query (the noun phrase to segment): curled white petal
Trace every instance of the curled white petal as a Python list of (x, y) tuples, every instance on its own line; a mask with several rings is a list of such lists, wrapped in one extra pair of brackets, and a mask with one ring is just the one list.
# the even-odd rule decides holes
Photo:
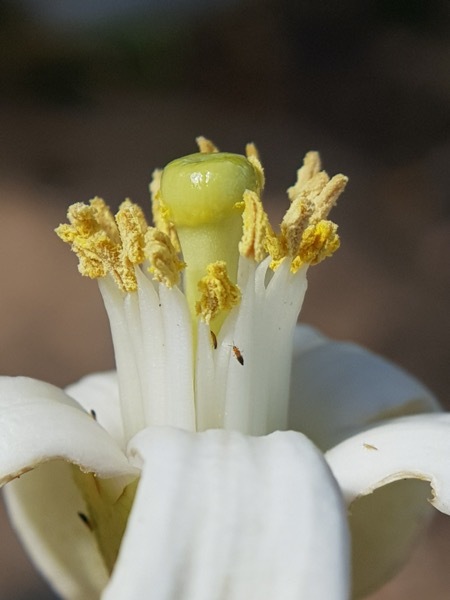
[(294, 354), (292, 370), (289, 427), (301, 431), (325, 451), (362, 428), (381, 420), (409, 414), (435, 411), (439, 406), (429, 390), (415, 378), (383, 358), (352, 343), (330, 341), (308, 328), (298, 326), (294, 341)]
[(79, 466), (85, 471), (91, 471), (105, 478), (120, 476), (135, 476), (137, 471), (131, 467), (126, 457), (112, 437), (88, 414), (73, 400), (58, 388), (49, 384), (23, 377), (12, 378), (2, 376), (0, 383), (0, 483), (5, 483), (40, 464), (52, 459), (61, 458)]
[(442, 512), (450, 515), (450, 414), (426, 414), (396, 419), (364, 431), (344, 441), (326, 453), (326, 458), (342, 490), (345, 500), (349, 504), (359, 497), (370, 493), (379, 487), (401, 479), (410, 478), (430, 481), (434, 496), (429, 501)]
[(108, 574), (93, 534), (79, 516), (87, 512), (83, 498), (74, 481), (71, 465), (61, 460), (47, 462), (8, 484), (4, 489), (5, 500), (10, 519), (20, 538), (35, 565), (46, 578), (57, 593), (67, 600), (97, 600), (108, 580)]
[(163, 428), (150, 428), (140, 433), (130, 442), (129, 451), (136, 465), (144, 469), (112, 579), (102, 597), (106, 600), (139, 600), (150, 597), (154, 600), (247, 600), (252, 597), (261, 600), (295, 600), (299, 598), (336, 600), (348, 598), (348, 549), (347, 528), (341, 497), (320, 453), (303, 435), (292, 432), (279, 432), (266, 437), (249, 437), (236, 432), (213, 430), (198, 434)]
[(435, 414), (411, 416), (392, 421), (364, 431), (346, 440), (327, 452), (326, 457), (340, 485), (346, 500), (350, 507), (350, 522), (352, 541), (353, 591), (355, 598), (362, 598), (392, 577), (407, 560), (414, 542), (430, 517), (430, 482), (433, 494), (431, 501), (440, 511), (450, 513), (450, 415)]
[[(97, 599), (108, 578), (95, 539), (78, 514), (87, 511), (83, 499), (73, 479), (71, 462), (86, 472), (92, 472), (104, 478), (118, 477), (118, 492), (140, 472), (131, 465), (115, 440), (78, 403), (57, 387), (35, 380), (23, 377), (14, 378), (2, 377), (0, 383), (0, 483), (11, 481), (5, 491), (8, 510), (13, 523), (34, 561), (52, 584), (64, 597), (73, 600)], [(81, 385), (87, 399), (92, 389), (92, 400), (103, 395), (95, 385), (90, 389), (90, 383), (100, 381), (94, 377)], [(111, 379), (99, 378), (106, 391), (110, 389)], [(79, 389), (74, 385), (73, 390), (78, 395)], [(96, 410), (103, 405), (95, 403)]]

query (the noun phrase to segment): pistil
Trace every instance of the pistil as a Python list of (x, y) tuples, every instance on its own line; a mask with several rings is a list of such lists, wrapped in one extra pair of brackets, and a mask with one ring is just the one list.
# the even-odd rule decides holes
[(262, 173), (255, 168), (255, 162), (241, 155), (215, 152), (201, 152), (172, 161), (166, 166), (162, 173), (159, 197), (160, 210), (168, 221), (175, 226), (186, 268), (184, 274), (184, 290), (193, 320), (197, 320), (197, 307), (202, 297), (197, 284), (207, 275), (208, 266), (220, 261), (225, 263), (228, 279), (236, 285), (239, 254), (238, 248), (242, 233), (243, 192), (250, 189), (258, 194), (262, 186)]

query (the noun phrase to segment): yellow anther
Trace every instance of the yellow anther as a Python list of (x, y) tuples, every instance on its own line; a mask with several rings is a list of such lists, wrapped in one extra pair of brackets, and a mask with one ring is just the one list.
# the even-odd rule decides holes
[(337, 231), (337, 225), (330, 221), (322, 220), (317, 223), (309, 225), (305, 230), (302, 235), (300, 246), (296, 255), (292, 262), (291, 271), (295, 273), (303, 264), (317, 264), (334, 253), (339, 248), (340, 240)]
[(295, 184), (287, 190), (289, 197), (291, 201), (298, 196), (300, 192), (308, 181), (315, 175), (320, 172), (321, 166), (321, 162), (319, 152), (311, 151), (304, 156), (302, 167), (297, 172), (297, 180)]
[(179, 274), (186, 264), (179, 259), (177, 251), (174, 247), (168, 235), (161, 231), (155, 228), (148, 228), (145, 237), (145, 253), (149, 260), (150, 264), (149, 271), (155, 279), (169, 287), (177, 284), (179, 280)]
[[(57, 233), (79, 255), (79, 272), (92, 278), (104, 277), (110, 272), (121, 290), (129, 292), (137, 289), (135, 266), (147, 261), (154, 278), (169, 287), (178, 283), (180, 271), (186, 267), (183, 280), (184, 290), (195, 327), (198, 314), (218, 332), (227, 311), (239, 301), (240, 294), (236, 285), (239, 253), (260, 263), (269, 254), (272, 260), (270, 267), (275, 270), (286, 257), (290, 260), (293, 273), (305, 264), (316, 264), (334, 252), (340, 246), (335, 224), (325, 219), (346, 185), (347, 177), (338, 174), (331, 179), (322, 171), (319, 154), (311, 151), (305, 156), (303, 166), (297, 171), (297, 181), (288, 191), (291, 203), (281, 224), (280, 235), (274, 233), (259, 198), (264, 181), (264, 174), (255, 144), (246, 144), (246, 156), (220, 152), (210, 140), (200, 136), (197, 140), (200, 152), (172, 161), (163, 171), (155, 170), (150, 188), (155, 228), (149, 228), (141, 209), (128, 200), (122, 204), (115, 219), (102, 199), (94, 198), (89, 205), (75, 204), (68, 211), (69, 224), (58, 227)], [(181, 240), (184, 263), (178, 258)]]
[(161, 229), (160, 224), (161, 219), (165, 220), (165, 216), (161, 214), (161, 209), (159, 201), (160, 189), (161, 183), (162, 169), (155, 169), (152, 174), (152, 178), (149, 185), (149, 189), (151, 197), (152, 211), (153, 221), (155, 226)]
[(137, 287), (134, 266), (145, 260), (144, 249), (145, 243), (144, 238), (147, 225), (142, 210), (128, 200), (121, 205), (115, 220), (105, 202), (98, 198), (94, 198), (89, 205), (78, 203), (73, 205), (69, 208), (68, 215), (69, 224), (61, 225), (55, 230), (59, 237), (70, 245), (79, 258), (79, 271), (84, 275), (93, 278), (105, 277), (109, 272), (114, 278), (119, 288), (125, 292), (135, 291)]
[[(239, 247), (241, 255), (252, 258), (260, 263), (268, 253), (272, 259), (270, 266), (275, 271), (286, 257), (293, 259), (291, 269), (294, 273), (304, 264), (316, 264), (334, 252), (339, 246), (339, 239), (336, 232), (336, 226), (331, 222), (324, 220), (347, 184), (347, 178), (342, 175), (337, 175), (330, 180), (327, 174), (320, 170), (320, 158), (317, 152), (309, 152), (305, 157), (303, 167), (297, 171), (297, 183), (287, 191), (292, 202), (282, 222), (280, 236), (276, 235), (273, 231), (258, 194), (247, 190), (244, 195), (243, 234)], [(252, 145), (248, 145), (246, 151), (249, 158), (256, 155), (256, 150)]]
[(256, 145), (252, 142), (248, 143), (247, 142), (245, 149), (246, 156), (249, 160), (250, 157), (254, 157), (260, 160), (259, 152), (258, 151)]
[(302, 235), (310, 220), (312, 211), (311, 206), (297, 197), (292, 203), (285, 215), (281, 224), (281, 234), (288, 254), (294, 256), (298, 249), (301, 241)]
[(162, 200), (160, 190), (161, 183), (162, 169), (156, 169), (152, 174), (152, 180), (149, 187), (151, 196), (152, 215), (154, 225), (161, 231), (167, 234), (177, 252), (180, 252), (180, 247), (177, 234), (174, 225), (171, 221), (169, 215), (169, 210)]
[(261, 190), (263, 190), (265, 183), (264, 169), (260, 161), (259, 153), (254, 143), (248, 143), (245, 148), (246, 154), (247, 159), (253, 166), (258, 176), (259, 180), (259, 186)]
[(320, 159), (318, 153), (310, 152), (305, 157), (303, 167), (298, 171), (296, 184), (288, 190), (291, 204), (281, 224), (281, 244), (286, 250), (287, 254), (294, 259), (292, 268), (296, 270), (304, 263), (316, 264), (334, 252), (339, 247), (339, 239), (336, 233), (336, 226), (330, 222), (325, 220), (338, 198), (345, 188), (348, 178), (342, 175), (336, 175), (330, 180), (326, 172), (320, 170)]
[(196, 138), (196, 142), (198, 146), (200, 154), (201, 153), (215, 153), (219, 152), (219, 150), (212, 141), (208, 139), (203, 136), (200, 136)]
[(250, 257), (260, 263), (267, 255), (267, 237), (274, 235), (271, 228), (268, 217), (264, 209), (261, 201), (258, 195), (250, 190), (245, 190), (243, 200), (244, 204), (243, 219), (243, 235), (239, 245), (239, 251), (242, 256)]
[[(112, 214), (110, 219), (104, 215), (109, 211), (102, 199), (96, 198), (88, 205), (77, 203), (69, 207), (67, 215), (70, 224), (62, 224), (55, 230), (57, 234), (64, 242), (69, 243), (79, 259), (78, 268), (81, 274), (93, 278), (104, 277), (110, 269), (109, 266), (114, 262), (120, 252), (117, 244), (100, 225), (99, 220), (106, 220), (114, 231), (114, 237), (119, 237)], [(96, 218), (101, 215), (102, 219)]]
[(134, 265), (142, 263), (145, 260), (144, 249), (145, 244), (144, 237), (148, 227), (143, 211), (138, 205), (133, 204), (129, 199), (122, 203), (116, 216), (116, 222), (122, 244), (122, 248), (121, 252), (123, 261), (127, 260)]
[(223, 261), (218, 261), (207, 266), (207, 275), (202, 278), (198, 283), (198, 289), (200, 293), (200, 298), (196, 303), (196, 313), (202, 317), (205, 322), (210, 323), (210, 321), (218, 317), (221, 312), (232, 309), (240, 300), (240, 293), (239, 289), (230, 279), (227, 272), (226, 263)]
[(326, 219), (329, 213), (337, 201), (337, 200), (344, 190), (348, 182), (348, 177), (341, 174), (338, 174), (329, 181), (327, 183), (314, 201), (314, 209), (312, 219), (315, 222)]
[(119, 243), (120, 238), (115, 219), (110, 209), (103, 199), (96, 197), (90, 201), (90, 205), (97, 227), (106, 233), (109, 239), (116, 243)]

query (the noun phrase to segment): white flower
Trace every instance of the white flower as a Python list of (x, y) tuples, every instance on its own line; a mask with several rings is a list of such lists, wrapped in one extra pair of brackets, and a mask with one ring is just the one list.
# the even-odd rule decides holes
[[(156, 229), (148, 227), (139, 209), (127, 200), (114, 220), (101, 199), (70, 207), (68, 224), (57, 231), (78, 252), (81, 273), (98, 279), (110, 320), (118, 372), (92, 375), (65, 390), (26, 378), (0, 378), (0, 481), (10, 482), (5, 491), (10, 516), (34, 561), (60, 595), (68, 599), (143, 600), (245, 600), (344, 599), (350, 596), (350, 561), (353, 569), (353, 596), (361, 595), (385, 581), (404, 560), (411, 542), (425, 519), (431, 482), (434, 506), (450, 514), (450, 416), (442, 414), (421, 414), (439, 410), (434, 399), (420, 383), (380, 358), (351, 344), (332, 342), (296, 322), (306, 288), (306, 270), (338, 248), (337, 227), (325, 218), (347, 182), (343, 175), (328, 179), (315, 153), (308, 154), (289, 195), (292, 202), (277, 236), (272, 232), (259, 198), (264, 176), (253, 146), (247, 147), (247, 157), (217, 153), (210, 141), (199, 139), (201, 153), (173, 162), (152, 183)], [(347, 514), (349, 505), (353, 552), (351, 561)], [(183, 253), (183, 263), (177, 252), (178, 240)], [(177, 283), (184, 267), (183, 284)]]

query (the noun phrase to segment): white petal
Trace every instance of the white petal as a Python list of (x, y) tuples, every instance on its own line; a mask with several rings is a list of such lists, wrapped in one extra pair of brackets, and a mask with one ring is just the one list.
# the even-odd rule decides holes
[(294, 345), (294, 355), (292, 371), (289, 428), (301, 431), (323, 449), (327, 450), (356, 431), (377, 421), (404, 415), (437, 410), (439, 406), (430, 391), (417, 380), (398, 367), (378, 356), (351, 343), (329, 341), (309, 328), (297, 327)]
[(0, 483), (4, 483), (46, 461), (60, 457), (79, 466), (85, 471), (92, 471), (104, 478), (137, 474), (118, 445), (108, 433), (96, 423), (92, 416), (83, 411), (80, 406), (60, 389), (46, 383), (23, 377), (0, 377)]
[(76, 400), (88, 413), (95, 412), (95, 417), (97, 421), (116, 441), (122, 449), (125, 449), (125, 444), (120, 404), (117, 374), (114, 370), (110, 372), (96, 373), (84, 377), (76, 383), (69, 385), (66, 389), (67, 394)]
[(103, 477), (119, 476), (124, 483), (139, 472), (129, 464), (125, 455), (110, 435), (71, 398), (58, 388), (49, 384), (23, 377), (16, 378), (2, 377), (0, 381), (0, 481), (4, 483), (16, 477), (21, 477), (8, 485), (6, 491), (7, 505), (14, 525), (37, 566), (64, 597), (78, 600), (96, 598), (106, 581), (106, 575), (92, 534), (81, 520), (77, 512), (86, 512), (84, 502), (74, 483), (70, 465), (60, 459), (79, 465), (82, 470), (94, 472)]
[(326, 457), (339, 483), (347, 503), (353, 502), (357, 497), (370, 493), (377, 488), (399, 479), (412, 478), (430, 481), (434, 497), (429, 501), (439, 510), (450, 515), (450, 414), (436, 414), (434, 415), (417, 415), (393, 420), (362, 432), (346, 440), (326, 453)]
[(250, 438), (239, 433), (216, 430), (195, 434), (173, 429), (151, 428), (140, 433), (130, 442), (129, 451), (143, 472), (117, 564), (102, 600), (141, 600), (146, 597), (155, 600), (299, 600), (343, 599), (348, 597), (348, 549), (347, 528), (340, 495), (320, 453), (303, 435), (292, 432), (278, 432), (266, 437)]
[(5, 486), (4, 493), (9, 516), (23, 543), (36, 566), (62, 598), (69, 600), (97, 600), (108, 579), (108, 575), (94, 536), (78, 514), (87, 512), (84, 502), (73, 478), (72, 468), (68, 463), (61, 461), (52, 461), (41, 465), (34, 470)]
[(450, 415), (441, 414), (437, 415), (418, 415), (395, 420), (365, 431), (346, 440), (328, 452), (326, 457), (341, 487), (347, 502), (351, 504), (350, 519), (353, 541), (354, 594), (360, 598), (378, 587), (392, 576), (408, 558), (412, 544), (429, 516), (427, 499), (430, 495), (430, 488), (426, 481), (431, 481), (433, 497), (430, 501), (441, 511), (450, 513)]

